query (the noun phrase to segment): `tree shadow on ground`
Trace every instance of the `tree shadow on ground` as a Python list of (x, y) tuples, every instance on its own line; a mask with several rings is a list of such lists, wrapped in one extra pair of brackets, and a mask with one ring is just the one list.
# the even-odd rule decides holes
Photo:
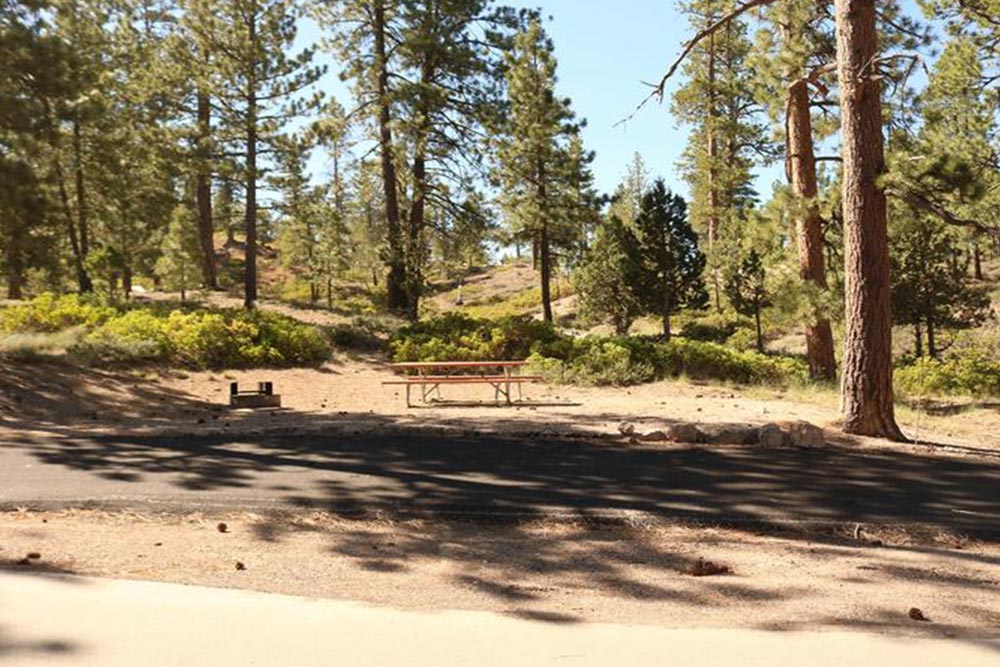
[[(254, 519), (255, 536), (270, 542), (291, 542), (298, 530), (319, 531), (331, 554), (349, 559), (361, 576), (371, 575), (383, 589), (407, 588), (407, 577), (419, 577), (423, 589), (431, 572), (443, 588), (460, 591), (449, 599), (486, 601), (473, 603), (517, 617), (559, 623), (592, 621), (597, 606), (600, 620), (621, 615), (647, 623), (675, 624), (692, 618), (710, 626), (729, 625), (770, 630), (814, 630), (820, 627), (852, 627), (920, 636), (954, 636), (972, 639), (994, 635), (1000, 607), (1000, 586), (990, 577), (997, 576), (1000, 559), (986, 554), (907, 545), (874, 547), (823, 533), (770, 542), (741, 531), (615, 526), (582, 523), (554, 525), (543, 521), (483, 524), (464, 521), (338, 523), (335, 530), (298, 525), (281, 516)], [(706, 558), (732, 569), (716, 576), (692, 576)], [(916, 623), (906, 614), (912, 604), (922, 605), (935, 622)], [(811, 563), (821, 572), (797, 564)], [(339, 561), (335, 567), (343, 574), (345, 566)]]
[(546, 434), (536, 417), (512, 417), (503, 423), (521, 435), (481, 434), (475, 421), (450, 420), (451, 430), (422, 430), (411, 422), (399, 431), (400, 418), (366, 414), (313, 416), (291, 412), (272, 418), (290, 425), (261, 432), (226, 433), (217, 427), (203, 434), (151, 435), (15, 434), (6, 445), (45, 464), (92, 474), (84, 490), (100, 498), (145, 491), (141, 485), (155, 484), (164, 500), (188, 501), (238, 497), (249, 506), (308, 508), (350, 516), (423, 517), (441, 516), (602, 518), (639, 513), (659, 518), (777, 528), (800, 524), (925, 524), (939, 529), (985, 537), (1000, 535), (1000, 464), (983, 458), (930, 456), (906, 450), (833, 446), (821, 449), (649, 445), (595, 438), (592, 432), (580, 429)]
[(0, 624), (0, 659), (14, 659), (35, 656), (41, 657), (58, 655), (63, 656), (76, 652), (78, 648), (74, 643), (61, 640), (21, 640), (11, 635), (10, 631), (7, 630)]

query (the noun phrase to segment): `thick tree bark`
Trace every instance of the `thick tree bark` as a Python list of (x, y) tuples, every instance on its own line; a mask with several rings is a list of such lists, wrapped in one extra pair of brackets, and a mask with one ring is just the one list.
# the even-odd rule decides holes
[[(807, 81), (800, 78), (790, 86), (787, 106), (786, 133), (787, 178), (800, 203), (796, 224), (801, 279), (825, 291), (827, 286), (823, 243), (822, 220), (816, 205), (818, 191)], [(817, 312), (805, 328), (807, 355), (811, 378), (819, 380), (833, 380), (836, 376), (836, 364), (832, 332), (829, 320)]]
[(892, 376), (891, 314), (886, 198), (877, 181), (884, 171), (883, 127), (881, 111), (881, 88), (876, 67), (877, 39), (875, 0), (836, 0), (835, 6), (841, 113), (841, 133), (843, 168), (843, 207), (845, 254), (845, 348), (842, 389), (845, 432), (901, 440), (905, 439), (895, 421)]
[(916, 322), (914, 325), (914, 345), (915, 343), (914, 353), (917, 358), (923, 357), (923, 339), (922, 330), (920, 322)]
[(984, 277), (982, 265), (981, 249), (978, 241), (973, 243), (973, 258), (974, 278), (980, 281), (984, 280)]
[(399, 206), (388, 91), (388, 60), (386, 42), (385, 6), (381, 0), (374, 2), (374, 34), (377, 75), (377, 90), (379, 114), (378, 118), (380, 153), (388, 237), (388, 249), (387, 304), (390, 311), (399, 314), (406, 314), (407, 308), (405, 253), (402, 235)]
[(202, 279), (206, 289), (218, 290), (217, 268), (215, 263), (214, 226), (212, 207), (211, 168), (209, 145), (211, 129), (211, 109), (208, 94), (200, 91), (197, 96), (198, 138), (198, 170), (196, 178), (196, 201), (198, 213), (198, 230), (202, 261)]

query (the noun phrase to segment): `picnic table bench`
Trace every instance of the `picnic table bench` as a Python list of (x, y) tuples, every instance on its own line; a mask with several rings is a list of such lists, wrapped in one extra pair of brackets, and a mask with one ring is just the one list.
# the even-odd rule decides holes
[(512, 404), (512, 389), (516, 386), (520, 398), (523, 383), (541, 381), (543, 377), (520, 375), (518, 371), (525, 365), (526, 361), (445, 361), (443, 362), (409, 362), (389, 364), (389, 368), (398, 374), (403, 373), (397, 379), (383, 382), (383, 385), (406, 386), (407, 407), (411, 407), (411, 387), (420, 386), (422, 399), (424, 403), (436, 391), (440, 399), (440, 385), (488, 384), (494, 388), (495, 401), (499, 402), (502, 394), (508, 406)]

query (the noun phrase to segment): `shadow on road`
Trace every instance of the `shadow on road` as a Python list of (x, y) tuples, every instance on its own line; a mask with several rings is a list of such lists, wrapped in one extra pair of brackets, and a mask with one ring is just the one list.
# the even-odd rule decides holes
[[(904, 450), (834, 446), (822, 449), (732, 447), (658, 446), (594, 439), (589, 432), (562, 432), (558, 437), (545, 435), (535, 418), (507, 420), (506, 425), (522, 429), (526, 435), (515, 437), (477, 433), (474, 425), (452, 431), (393, 431), (395, 419), (372, 415), (343, 415), (344, 423), (363, 423), (365, 428), (325, 431), (310, 422), (310, 415), (288, 414), (280, 418), (293, 427), (261, 434), (151, 436), (127, 435), (21, 434), (8, 444), (44, 464), (87, 473), (110, 484), (105, 490), (118, 495), (141, 494), (152, 481), (193, 502), (192, 492), (208, 495), (217, 491), (239, 496), (251, 504), (317, 509), (344, 515), (397, 517), (450, 515), (529, 518), (568, 514), (584, 518), (638, 511), (655, 517), (779, 527), (803, 523), (855, 522), (884, 524), (915, 523), (969, 535), (996, 536), (1000, 531), (1000, 465), (984, 459), (923, 455)], [(80, 477), (80, 495), (86, 497), (88, 482)]]

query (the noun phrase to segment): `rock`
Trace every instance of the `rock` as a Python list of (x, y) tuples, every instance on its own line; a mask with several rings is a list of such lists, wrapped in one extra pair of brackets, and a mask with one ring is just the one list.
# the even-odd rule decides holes
[(668, 440), (667, 434), (662, 431), (658, 430), (647, 433), (640, 435), (639, 440), (646, 442), (663, 442)]
[(776, 424), (768, 424), (761, 426), (757, 431), (757, 442), (760, 446), (771, 448), (782, 447), (785, 443), (786, 436), (784, 431)]
[(787, 424), (787, 430), (788, 440), (791, 446), (812, 448), (825, 446), (825, 442), (822, 429), (812, 424), (802, 421)]
[(668, 430), (667, 435), (668, 441), (690, 444), (697, 443), (702, 440), (702, 433), (696, 425), (691, 423), (680, 423), (672, 425)]
[(908, 614), (909, 618), (915, 621), (928, 622), (929, 620), (919, 608), (913, 607), (909, 609)]
[(618, 427), (620, 433), (625, 436), (630, 436), (634, 435), (635, 431), (635, 425), (629, 422), (621, 422)]
[(738, 424), (723, 424), (704, 424), (700, 426), (705, 442), (712, 444), (721, 444), (734, 445), (755, 444), (757, 440), (757, 428), (748, 425)]
[(700, 557), (697, 561), (686, 569), (686, 573), (692, 576), (699, 577), (732, 574), (732, 569), (727, 565), (713, 562)]

